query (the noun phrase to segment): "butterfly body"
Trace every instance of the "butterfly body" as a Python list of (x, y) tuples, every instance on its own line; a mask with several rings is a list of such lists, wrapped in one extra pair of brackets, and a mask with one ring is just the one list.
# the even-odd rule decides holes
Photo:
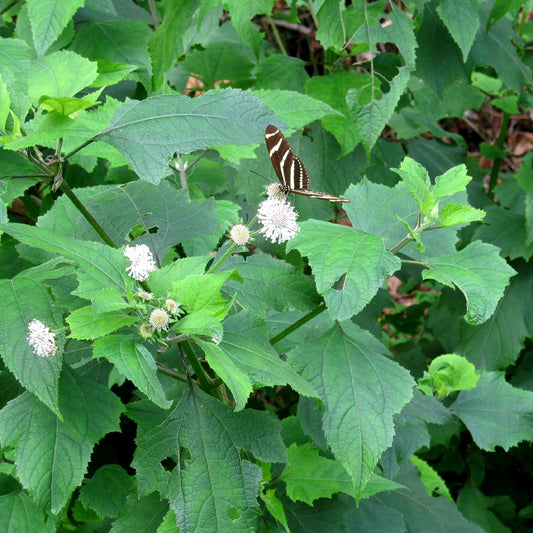
[(309, 188), (309, 178), (306, 170), (302, 162), (293, 152), (288, 142), (280, 130), (272, 124), (266, 127), (265, 136), (266, 144), (273, 167), (281, 184), (282, 191), (287, 194), (291, 192), (302, 195), (334, 202), (348, 203), (349, 200), (325, 193), (311, 190)]

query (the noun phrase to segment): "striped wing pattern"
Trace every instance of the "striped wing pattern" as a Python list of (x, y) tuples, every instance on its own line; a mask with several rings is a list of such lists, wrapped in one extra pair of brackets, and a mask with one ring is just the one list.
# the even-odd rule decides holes
[(315, 191), (308, 189), (309, 183), (309, 178), (306, 169), (301, 161), (293, 152), (288, 142), (280, 130), (272, 124), (266, 127), (265, 135), (266, 143), (270, 158), (276, 174), (282, 185), (282, 188), (285, 194), (292, 192), (298, 194), (335, 202), (349, 203), (349, 200), (321, 192)]

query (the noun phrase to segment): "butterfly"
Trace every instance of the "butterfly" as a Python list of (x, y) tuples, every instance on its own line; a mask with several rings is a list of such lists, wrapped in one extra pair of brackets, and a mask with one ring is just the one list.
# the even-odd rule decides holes
[(308, 174), (302, 162), (293, 152), (286, 138), (278, 128), (272, 125), (268, 125), (265, 132), (265, 138), (267, 147), (272, 164), (277, 176), (281, 183), (281, 189), (286, 195), (290, 192), (298, 194), (335, 202), (349, 203), (349, 200), (321, 192), (315, 191), (309, 189), (309, 179)]

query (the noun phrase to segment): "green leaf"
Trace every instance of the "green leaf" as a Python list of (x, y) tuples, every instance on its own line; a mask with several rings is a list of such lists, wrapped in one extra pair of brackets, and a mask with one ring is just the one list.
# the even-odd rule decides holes
[(316, 397), (316, 390), (294, 370), (292, 366), (282, 360), (268, 342), (263, 322), (243, 312), (228, 318), (224, 323), (224, 339), (217, 348), (210, 344), (206, 349), (207, 360), (215, 371), (220, 370), (224, 375), (229, 376), (236, 370), (236, 377), (231, 376), (231, 382), (227, 383), (230, 388), (236, 380), (235, 393), (240, 401), (239, 406), (243, 406), (250, 392), (249, 383), (256, 387), (284, 385), (288, 384), (295, 390), (305, 396)]
[(45, 515), (32, 498), (25, 492), (20, 489), (20, 485), (16, 484), (16, 490), (9, 492), (5, 492), (5, 486), (0, 499), (0, 515), (3, 519), (3, 525), (7, 531), (38, 531), (44, 533), (52, 533), (57, 530), (52, 520), (48, 520), (45, 525)]
[(453, 204), (448, 204), (442, 208), (439, 215), (441, 226), (446, 227), (458, 224), (460, 224), (483, 220), (486, 214), (485, 211), (468, 206)]
[(509, 278), (517, 273), (500, 257), (498, 248), (489, 244), (475, 241), (456, 253), (428, 258), (427, 263), (432, 269), (421, 272), (424, 279), (433, 279), (450, 287), (456, 286), (464, 294), (467, 304), (467, 312), (464, 318), (468, 324), (476, 325), (485, 322), (493, 314), (505, 288), (509, 283)]
[(496, 446), (500, 446), (506, 451), (523, 440), (533, 441), (533, 392), (516, 388), (506, 382), (503, 374), (488, 372), (482, 375), (475, 389), (461, 392), (455, 402), (449, 407), (450, 411), (457, 415), (469, 430), (475, 443), (483, 450), (494, 451)]
[(126, 326), (131, 325), (139, 321), (138, 317), (119, 311), (112, 311), (96, 313), (92, 305), (89, 305), (75, 310), (67, 317), (67, 321), (71, 329), (70, 337), (75, 339), (88, 340), (106, 335)]
[(200, 275), (204, 273), (206, 264), (209, 259), (206, 257), (188, 257), (175, 260), (171, 263), (163, 267), (152, 272), (147, 282), (150, 290), (160, 297), (167, 296), (168, 289), (171, 284), (190, 275)]
[(0, 131), (4, 132), (6, 128), (5, 129), (7, 119), (9, 115), (10, 105), (11, 103), (7, 85), (3, 79), (0, 70)]
[[(40, 174), (40, 171), (37, 166), (24, 157), (20, 153), (9, 151), (4, 149), (0, 149), (0, 178), (15, 176), (21, 176), (29, 174), (31, 175)], [(2, 196), (6, 193), (3, 190)]]
[(163, 520), (169, 508), (168, 502), (160, 497), (156, 492), (143, 497), (139, 497), (134, 489), (129, 495), (122, 513), (117, 520), (114, 521), (112, 527), (113, 533), (129, 533), (136, 530), (143, 531), (155, 531), (155, 526), (158, 526)]
[(435, 184), (432, 190), (433, 197), (438, 200), (448, 196), (451, 196), (456, 193), (466, 190), (466, 187), (472, 178), (467, 173), (466, 165), (462, 164), (451, 168), (443, 174), (435, 178)]
[(29, 89), (29, 95), (34, 105), (39, 104), (42, 96), (51, 97), (72, 97), (94, 81), (97, 75), (97, 64), (73, 52), (62, 50), (32, 61), (28, 77)]
[(110, 517), (115, 518), (123, 512), (128, 494), (133, 486), (133, 478), (127, 474), (125, 470), (117, 464), (103, 464), (94, 474), (81, 488), (79, 497), (81, 502), (85, 508), (94, 510), (100, 518)]
[(73, 260), (77, 263), (81, 270), (78, 274), (79, 285), (73, 293), (83, 298), (90, 300), (102, 289), (113, 288), (126, 296), (128, 286), (132, 283), (125, 270), (128, 262), (121, 252), (99, 243), (66, 238), (48, 230), (21, 224), (0, 224), (0, 229), (27, 245), (42, 249), (49, 252), (56, 253)]
[(163, 82), (165, 73), (172, 67), (178, 57), (182, 56), (185, 51), (182, 41), (182, 36), (191, 24), (194, 12), (199, 9), (198, 3), (193, 0), (171, 0), (165, 3), (163, 16), (158, 27), (151, 37), (149, 43), (149, 49), (152, 57), (153, 67), (154, 87), (159, 88)]
[(252, 93), (259, 98), (283, 120), (293, 128), (301, 128), (314, 121), (322, 118), (328, 115), (340, 115), (339, 111), (333, 109), (330, 105), (309, 96), (292, 91), (276, 89), (272, 91), (262, 90), (256, 90)]
[(376, 293), (386, 278), (400, 268), (400, 260), (385, 250), (383, 239), (348, 227), (315, 220), (309, 220), (302, 223), (300, 233), (287, 244), (287, 250), (297, 249), (305, 256), (309, 258), (318, 292), (323, 295), (332, 317), (339, 320), (346, 320), (363, 309)]
[(76, 487), (80, 485), (87, 468), (94, 445), (108, 432), (119, 431), (119, 418), (122, 411), (122, 405), (117, 397), (106, 388), (73, 372), (66, 366), (62, 371), (59, 389), (59, 405), (64, 421), (59, 421), (56, 416), (34, 396), (27, 392), (7, 404), (0, 412), (0, 438), (3, 446), (16, 446), (17, 473), (24, 487), (30, 491), (40, 507), (47, 509), (56, 515), (66, 505)]
[[(289, 463), (278, 478), (286, 483), (288, 496), (294, 501), (300, 500), (310, 505), (318, 498), (330, 498), (334, 493), (343, 492), (356, 497), (353, 481), (339, 462), (319, 455), (319, 451), (313, 447), (311, 443), (307, 443), (301, 446), (292, 443), (288, 450)], [(374, 491), (390, 490), (401, 486), (384, 479), (383, 489)]]
[(223, 381), (232, 393), (235, 404), (235, 411), (242, 411), (245, 407), (249, 397), (253, 390), (253, 385), (252, 380), (246, 371), (241, 370), (238, 361), (234, 361), (225, 346), (220, 347), (214, 343), (205, 341), (199, 338), (194, 338), (205, 354), (205, 358), (212, 369)]
[(172, 331), (179, 333), (184, 333), (192, 335), (202, 335), (211, 337), (213, 341), (221, 342), (223, 335), (223, 327), (221, 323), (218, 319), (207, 313), (203, 312), (194, 312), (183, 317), (172, 327)]
[(475, 366), (465, 358), (455, 354), (445, 354), (439, 356), (432, 360), (427, 371), (419, 381), (419, 387), (425, 394), (430, 395), (434, 393), (440, 397), (444, 397), (455, 391), (463, 390), (467, 390), (475, 387), (480, 377), (476, 373)]
[(307, 310), (319, 304), (320, 299), (316, 292), (314, 284), (310, 278), (285, 262), (266, 255), (249, 256), (246, 261), (236, 258), (225, 262), (223, 269), (232, 269), (236, 268), (243, 282), (228, 280), (223, 290), (235, 296), (239, 306), (260, 315), (272, 309), (279, 311), (291, 309), (302, 310)]
[[(259, 467), (242, 458), (242, 450), (248, 450), (260, 460), (270, 462), (286, 462), (286, 453), (281, 439), (279, 422), (264, 411), (247, 410), (236, 412), (195, 388), (193, 395), (187, 390), (174, 410), (169, 414), (151, 409), (139, 402), (132, 404), (129, 414), (138, 423), (137, 438), (137, 448), (132, 465), (137, 471), (140, 496), (158, 489), (169, 501), (172, 508), (176, 513), (180, 530), (193, 531), (212, 527), (215, 516), (218, 530), (248, 533), (256, 528), (259, 511), (257, 496), (261, 472)], [(178, 464), (171, 473), (164, 469), (160, 462), (173, 454), (177, 454)]]
[(7, 85), (11, 102), (11, 108), (14, 114), (22, 121), (23, 121), (30, 106), (30, 101), (28, 95), (28, 75), (31, 65), (30, 61), (32, 54), (28, 45), (23, 41), (19, 39), (8, 39), (0, 38), (0, 74)]
[(533, 243), (527, 244), (526, 221), (524, 214), (511, 209), (507, 209), (500, 206), (489, 205), (485, 208), (486, 214), (483, 224), (476, 230), (475, 237), (498, 246), (502, 250), (502, 254), (512, 260), (521, 257), (528, 261), (533, 255)]
[(490, 29), (491, 26), (506, 14), (514, 10), (518, 10), (521, 5), (523, 5), (523, 1), (517, 0), (495, 0), (489, 15), (489, 23), (488, 28)]
[(420, 473), (421, 481), (424, 485), (428, 493), (433, 496), (438, 495), (443, 496), (452, 503), (455, 503), (444, 480), (440, 476), (435, 469), (434, 469), (426, 462), (414, 455), (410, 457), (410, 461), (416, 466)]
[(108, 16), (103, 20), (89, 20), (78, 28), (71, 46), (72, 50), (93, 61), (102, 60), (117, 63), (128, 64), (137, 67), (135, 74), (147, 89), (151, 89), (151, 60), (148, 49), (148, 43), (153, 33), (146, 21), (132, 20), (131, 13), (118, 20), (108, 20)]
[(410, 74), (408, 68), (400, 68), (397, 76), (391, 81), (390, 90), (379, 98), (372, 98), (370, 103), (366, 104), (364, 98), (367, 88), (359, 89), (352, 89), (347, 92), (346, 100), (351, 112), (352, 117), (367, 154), (369, 154), (392, 115), (397, 105), (399, 100), (406, 88), (409, 80)]
[(85, 0), (70, 0), (66, 1), (48, 0), (28, 0), (26, 4), (27, 6), (32, 29), (33, 38), (38, 56), (43, 56), (50, 46), (60, 35), (79, 7), (85, 5)]
[(52, 357), (41, 357), (33, 353), (31, 348), (26, 341), (28, 333), (28, 324), (34, 319), (38, 319), (52, 330), (63, 327), (61, 313), (53, 304), (46, 287), (32, 279), (20, 276), (10, 280), (0, 280), (0, 297), (5, 307), (0, 316), (0, 354), (6, 366), (26, 389), (36, 395), (50, 410), (59, 415), (58, 392), (58, 385), (63, 363), (62, 348), (64, 341), (64, 334), (56, 336), (56, 345), (60, 348)]
[(342, 464), (354, 482), (356, 500), (360, 499), (381, 454), (392, 442), (394, 431), (392, 419), (412, 397), (413, 380), (407, 371), (383, 355), (387, 350), (374, 337), (354, 324), (345, 321), (340, 327), (335, 326), (311, 343), (301, 344), (289, 353), (288, 359), (317, 390), (322, 401), (322, 420), (325, 435), (336, 457)]
[[(365, 10), (358, 9), (356, 5), (350, 5), (346, 6), (341, 2), (324, 2), (321, 6), (316, 15), (318, 26), (316, 37), (321, 43), (324, 49), (332, 48), (336, 51), (341, 51), (354, 32), (365, 22)], [(346, 34), (349, 30), (350, 34)]]
[(463, 60), (466, 62), (468, 56), (476, 35), (480, 26), (478, 7), (475, 0), (444, 0), (436, 9), (439, 15), (462, 52)]
[(284, 526), (286, 532), (290, 532), (287, 521), (284, 508), (282, 503), (276, 495), (276, 489), (271, 489), (258, 493), (261, 499), (272, 516)]
[(436, 204), (435, 199), (431, 191), (431, 184), (427, 170), (420, 164), (409, 157), (405, 157), (401, 164), (399, 169), (391, 169), (395, 172), (402, 178), (402, 184), (415, 199), (419, 205), (420, 212), (426, 215), (430, 215)]
[(345, 155), (351, 152), (361, 140), (360, 135), (351, 115), (351, 109), (346, 101), (346, 95), (350, 89), (358, 89), (364, 87), (368, 82), (369, 78), (367, 75), (357, 74), (353, 71), (347, 72), (343, 72), (331, 74), (327, 76), (316, 76), (309, 79), (305, 84), (305, 92), (310, 96), (326, 103), (334, 109), (340, 112), (341, 116), (332, 115), (324, 117), (321, 122), (323, 127), (328, 131), (333, 134), (338, 142), (341, 146), (341, 155)]
[(279, 90), (280, 86), (288, 91), (302, 93), (305, 82), (309, 77), (305, 69), (306, 63), (301, 59), (279, 54), (273, 54), (260, 61), (257, 68), (255, 88), (260, 89), (274, 89)]
[(93, 343), (94, 357), (101, 357), (111, 362), (123, 376), (133, 382), (136, 387), (158, 406), (165, 409), (170, 406), (171, 402), (167, 400), (162, 386), (157, 377), (157, 370), (154, 356), (142, 343), (128, 335), (115, 334), (98, 339)]
[(87, 97), (81, 98), (57, 97), (59, 98), (45, 98), (41, 99), (40, 107), (48, 111), (54, 111), (74, 119), (84, 110), (94, 106), (98, 103), (94, 99), (98, 96), (94, 94)]
[(231, 271), (212, 274), (190, 275), (176, 282), (173, 286), (171, 295), (189, 313), (200, 312), (207, 314), (221, 321), (226, 315), (228, 311), (227, 306), (227, 301), (223, 299), (220, 293), (223, 284), (230, 278), (239, 280), (240, 278), (236, 271)]
[(113, 118), (108, 128), (100, 134), (100, 139), (116, 147), (125, 157), (141, 178), (157, 184), (168, 172), (167, 165), (174, 152), (188, 153), (217, 145), (234, 144), (250, 145), (254, 142), (262, 142), (266, 126), (276, 120), (274, 114), (269, 111), (260, 100), (250, 94), (234, 89), (227, 89), (218, 91), (210, 91), (194, 99), (179, 95), (165, 95), (148, 98), (140, 102), (132, 101), (125, 103)]

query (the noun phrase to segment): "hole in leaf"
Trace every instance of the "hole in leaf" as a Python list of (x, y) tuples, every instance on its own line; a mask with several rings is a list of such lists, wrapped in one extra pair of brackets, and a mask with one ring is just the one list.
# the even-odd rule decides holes
[(343, 290), (344, 288), (347, 273), (344, 273), (337, 279), (333, 285), (333, 289), (338, 290)]

